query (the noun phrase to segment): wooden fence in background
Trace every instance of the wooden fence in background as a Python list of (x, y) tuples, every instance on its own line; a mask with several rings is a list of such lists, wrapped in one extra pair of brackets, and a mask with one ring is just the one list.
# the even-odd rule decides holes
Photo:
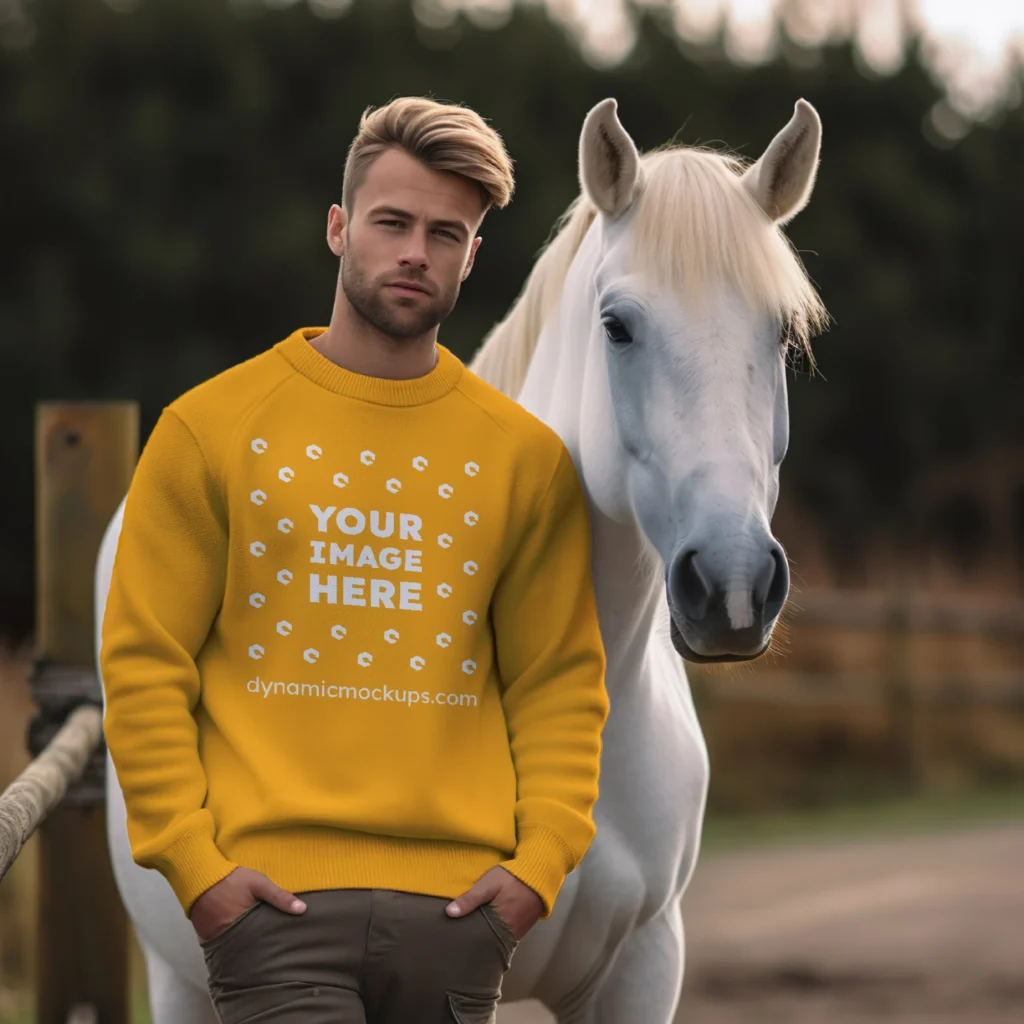
[(29, 685), (39, 710), (29, 727), (28, 743), (35, 760), (0, 797), (0, 879), (31, 836), (38, 831), (38, 886), (35, 1006), (35, 1024), (129, 1024), (127, 919), (114, 882), (107, 845), (104, 806), (105, 747), (102, 742), (102, 697), (95, 670), (94, 621), (94, 568), (103, 533), (128, 487), (139, 450), (138, 405), (134, 402), (43, 403), (36, 406), (35, 461), (37, 572), (35, 656)]
[[(770, 705), (798, 710), (847, 708), (851, 713), (873, 706), (883, 708), (889, 731), (891, 752), (898, 782), (920, 789), (927, 777), (926, 727), (933, 712), (991, 710), (1013, 714), (1024, 712), (1024, 602), (1012, 598), (946, 593), (913, 592), (898, 588), (887, 592), (811, 590), (794, 594), (785, 614), (793, 655), (744, 671), (729, 673), (690, 671), (704, 711), (714, 704)], [(958, 658), (955, 663), (921, 666), (920, 645), (967, 642), (1003, 648), (1002, 666), (993, 667), (976, 652)], [(839, 647), (825, 667), (800, 670), (803, 650), (820, 630)], [(855, 668), (845, 668), (841, 639), (872, 646), (875, 655)]]

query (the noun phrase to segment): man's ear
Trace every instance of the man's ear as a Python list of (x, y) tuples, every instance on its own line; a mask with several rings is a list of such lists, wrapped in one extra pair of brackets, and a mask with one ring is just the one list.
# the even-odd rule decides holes
[(464, 282), (468, 277), (474, 264), (476, 253), (483, 239), (478, 235), (472, 241), (465, 268), (460, 281)]
[(346, 229), (348, 221), (347, 214), (343, 207), (333, 204), (329, 211), (326, 237), (328, 245), (333, 254), (340, 258), (344, 256)]

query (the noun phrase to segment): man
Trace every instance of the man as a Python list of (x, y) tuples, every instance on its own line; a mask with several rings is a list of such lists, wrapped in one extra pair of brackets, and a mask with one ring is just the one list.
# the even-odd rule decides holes
[(166, 876), (204, 947), (213, 1001), (224, 1024), (251, 1020), (321, 1024), (424, 1024), (489, 1020), (515, 947), (537, 920), (550, 915), (558, 890), (591, 844), (602, 726), (607, 716), (605, 662), (591, 584), (589, 520), (572, 459), (554, 431), (471, 373), (437, 338), (438, 325), (451, 311), (481, 243), (477, 231), (490, 206), (506, 206), (513, 188), (510, 160), (498, 136), (474, 111), (406, 97), (364, 115), (346, 162), (341, 205), (330, 208), (326, 240), (342, 264), (329, 328), (304, 329), (189, 391), (165, 408), (144, 449), (128, 494), (101, 638), (107, 740), (125, 797), (134, 859)]

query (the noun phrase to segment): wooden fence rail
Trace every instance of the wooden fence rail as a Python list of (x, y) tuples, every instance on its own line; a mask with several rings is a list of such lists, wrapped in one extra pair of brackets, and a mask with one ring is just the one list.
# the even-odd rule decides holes
[(805, 630), (872, 635), (880, 639), (875, 667), (853, 671), (841, 668), (807, 671), (767, 667), (740, 673), (695, 673), (704, 709), (715, 703), (860, 710), (870, 707), (884, 708), (895, 777), (911, 789), (924, 788), (929, 776), (929, 731), (934, 712), (952, 709), (970, 711), (988, 709), (1014, 713), (1024, 710), (1024, 671), (1019, 667), (1001, 670), (958, 666), (921, 668), (916, 657), (918, 642), (928, 637), (980, 637), (995, 644), (1015, 643), (1024, 654), (1024, 602), (1016, 599), (979, 597), (955, 593), (922, 593), (898, 588), (882, 592), (809, 590), (793, 595), (784, 617), (794, 636)]
[[(857, 708), (886, 701), (887, 697), (885, 676), (880, 673), (854, 672), (804, 672), (771, 670), (754, 672), (736, 677), (715, 677), (711, 682), (714, 699), (805, 707), (820, 706)], [(929, 679), (929, 686), (916, 694), (916, 702), (923, 706), (939, 708), (990, 708), (1008, 710), (1024, 709), (1024, 674), (1017, 672), (987, 673)]]
[(792, 596), (787, 611), (787, 618), (796, 628), (816, 627), (884, 633), (895, 625), (911, 633), (934, 633), (952, 635), (978, 635), (990, 638), (1024, 638), (1024, 602), (1017, 600), (980, 598), (961, 594), (811, 590)]

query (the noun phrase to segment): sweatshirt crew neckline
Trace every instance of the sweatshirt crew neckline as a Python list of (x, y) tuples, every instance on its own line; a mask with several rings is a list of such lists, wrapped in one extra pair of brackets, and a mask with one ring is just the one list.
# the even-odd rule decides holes
[(274, 346), (280, 354), (301, 374), (323, 388), (339, 395), (386, 406), (414, 406), (428, 403), (443, 397), (456, 387), (464, 368), (462, 361), (443, 345), (436, 343), (438, 358), (433, 368), (426, 374), (415, 378), (401, 379), (385, 378), (357, 373), (334, 363), (310, 344), (311, 340), (325, 332), (327, 327), (300, 328)]

